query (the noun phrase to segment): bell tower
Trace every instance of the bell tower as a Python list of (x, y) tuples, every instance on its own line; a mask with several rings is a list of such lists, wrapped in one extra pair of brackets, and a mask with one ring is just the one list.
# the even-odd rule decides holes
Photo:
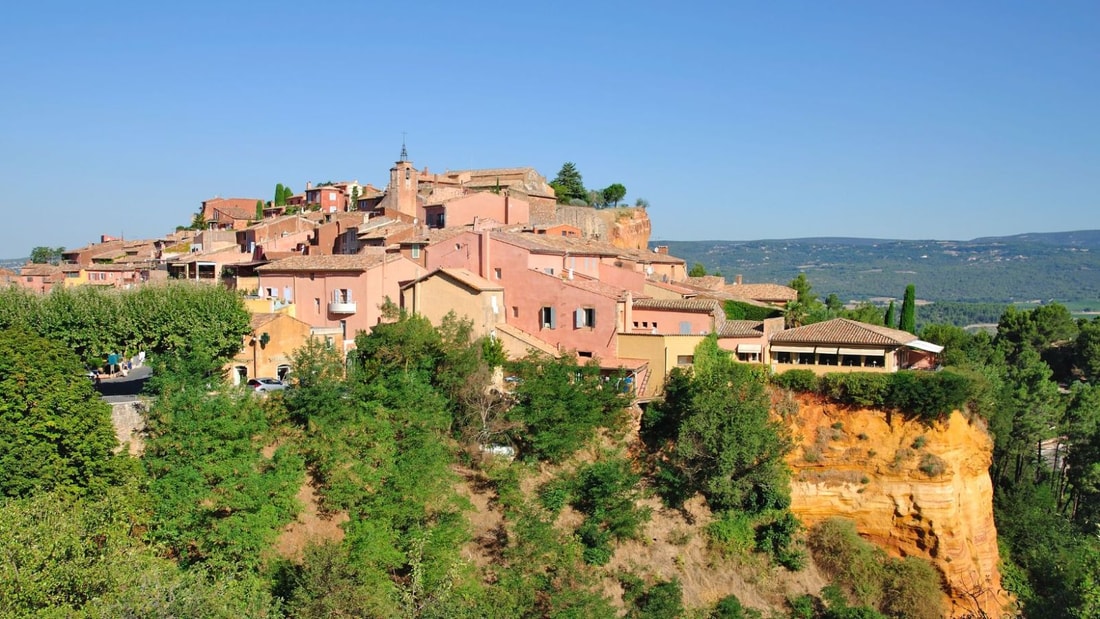
[(417, 201), (418, 187), (417, 172), (408, 158), (406, 145), (404, 139), (403, 140), (400, 158), (390, 170), (390, 177), (386, 199), (387, 206), (412, 217), (417, 217)]

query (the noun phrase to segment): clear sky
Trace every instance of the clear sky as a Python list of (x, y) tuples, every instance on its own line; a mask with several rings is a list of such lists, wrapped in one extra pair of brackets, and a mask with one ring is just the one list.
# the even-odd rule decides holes
[(0, 44), (0, 213), (0, 257), (26, 256), (34, 245), (78, 247), (104, 233), (136, 238), (158, 235), (188, 222), (202, 200), (215, 196), (271, 198), (277, 181), (301, 191), (307, 181), (356, 179), (383, 185), (406, 132), (411, 160), (434, 170), (531, 165), (551, 179), (564, 161), (575, 161), (589, 188), (623, 182), (629, 199), (649, 199), (655, 240), (743, 239), (827, 236), (964, 239), (979, 236), (1100, 227), (1100, 2), (1092, 0), (961, 2), (346, 2), (35, 2), (4, 3)]

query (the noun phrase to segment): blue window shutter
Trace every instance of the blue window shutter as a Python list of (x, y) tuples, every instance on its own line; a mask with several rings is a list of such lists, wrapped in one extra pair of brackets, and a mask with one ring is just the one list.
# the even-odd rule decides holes
[(585, 326), (585, 319), (584, 311), (581, 307), (575, 310), (574, 316), (575, 328), (580, 328)]

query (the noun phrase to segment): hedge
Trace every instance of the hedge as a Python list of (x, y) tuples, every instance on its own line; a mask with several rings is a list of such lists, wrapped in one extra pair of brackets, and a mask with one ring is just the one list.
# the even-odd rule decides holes
[(865, 372), (841, 373), (829, 373), (819, 378), (809, 370), (792, 370), (772, 376), (772, 384), (797, 392), (819, 393), (837, 402), (859, 406), (894, 409), (917, 417), (925, 421), (932, 421), (943, 418), (953, 410), (962, 409), (968, 401), (973, 382), (965, 376), (947, 370), (935, 372), (903, 371), (888, 374)]

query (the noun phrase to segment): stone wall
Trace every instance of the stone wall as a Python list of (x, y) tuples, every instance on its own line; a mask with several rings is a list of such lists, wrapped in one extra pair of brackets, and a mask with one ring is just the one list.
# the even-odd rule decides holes
[(147, 426), (146, 421), (147, 406), (141, 401), (129, 401), (131, 402), (112, 403), (112, 421), (119, 444), (116, 453), (124, 448), (128, 449), (129, 455), (140, 456), (144, 450), (144, 439)]

